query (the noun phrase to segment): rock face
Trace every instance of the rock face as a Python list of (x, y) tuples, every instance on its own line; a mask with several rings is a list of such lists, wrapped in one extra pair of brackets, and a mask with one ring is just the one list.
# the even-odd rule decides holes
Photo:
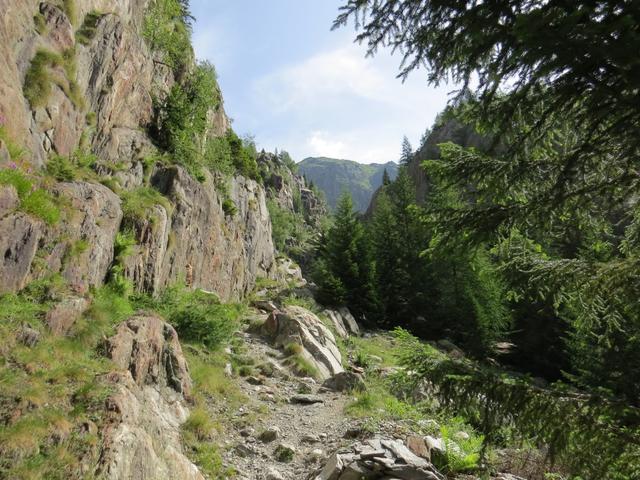
[[(78, 27), (89, 12), (101, 12), (93, 38), (85, 44), (76, 41), (75, 28), (63, 9), (54, 2), (27, 2), (20, 0), (2, 0), (4, 18), (0, 37), (0, 115), (13, 120), (7, 127), (12, 138), (32, 152), (33, 165), (43, 165), (51, 152), (67, 155), (75, 149), (86, 126), (85, 117), (87, 110), (96, 113), (96, 129), (92, 142), (101, 155), (113, 161), (126, 161), (137, 153), (138, 148), (147, 144), (138, 128), (148, 122), (152, 111), (152, 92), (167, 89), (172, 81), (169, 69), (154, 60), (139, 32), (149, 0), (86, 0), (75, 3)], [(47, 102), (31, 111), (23, 96), (22, 83), (31, 61), (39, 49), (59, 53), (74, 47), (76, 51), (77, 74), (75, 79), (63, 78), (62, 85), (70, 85), (73, 80), (85, 99), (85, 111), (73, 102), (57, 84), (53, 85), (51, 94)], [(40, 15), (44, 22), (45, 30), (39, 33), (34, 25), (34, 15)]]
[(301, 348), (299, 354), (316, 368), (319, 378), (324, 380), (337, 373), (343, 372), (341, 355), (332, 332), (327, 328), (315, 314), (299, 306), (288, 306), (281, 312), (273, 312), (268, 318), (263, 327), (272, 338), (277, 346), (283, 348), (291, 344), (298, 344)]
[(223, 207), (224, 198), (216, 187), (216, 179), (209, 174), (202, 183), (194, 179), (179, 166), (157, 169), (152, 178), (153, 185), (171, 201), (173, 207), (169, 213), (164, 206), (156, 205), (151, 215), (136, 226), (136, 236), (140, 245), (126, 261), (125, 275), (133, 281), (138, 290), (155, 294), (168, 285), (181, 279), (185, 279), (189, 287), (213, 291), (223, 300), (238, 299), (253, 287), (257, 277), (269, 277), (275, 274), (275, 257), (271, 234), (271, 224), (266, 204), (264, 191), (256, 182), (235, 176), (231, 181), (229, 198), (235, 205), (236, 213), (232, 215), (226, 213)]
[(343, 307), (337, 310), (325, 310), (323, 313), (332, 323), (337, 334), (342, 338), (346, 338), (351, 335), (360, 336), (360, 329), (354, 317), (346, 307)]
[(120, 325), (115, 335), (107, 341), (106, 350), (108, 355), (121, 370), (108, 375), (106, 381), (115, 391), (107, 401), (107, 424), (102, 435), (102, 453), (97, 473), (112, 480), (175, 478), (198, 480), (205, 479), (198, 469), (183, 453), (181, 444), (180, 427), (188, 417), (187, 399), (191, 388), (191, 380), (176, 332), (172, 327), (159, 318), (140, 313)]
[(79, 297), (69, 297), (64, 299), (57, 304), (46, 314), (45, 321), (51, 331), (55, 335), (64, 335), (69, 332), (74, 323), (80, 318), (89, 305), (89, 300)]
[[(58, 183), (53, 190), (65, 206), (65, 215), (56, 226), (47, 227), (40, 221), (20, 213), (10, 213), (0, 219), (0, 293), (21, 290), (30, 280), (52, 273), (61, 273), (73, 289), (82, 294), (92, 287), (97, 287), (103, 283), (113, 260), (114, 242), (122, 216), (119, 198), (109, 189), (101, 185), (84, 182)], [(41, 261), (34, 265), (37, 255)]]

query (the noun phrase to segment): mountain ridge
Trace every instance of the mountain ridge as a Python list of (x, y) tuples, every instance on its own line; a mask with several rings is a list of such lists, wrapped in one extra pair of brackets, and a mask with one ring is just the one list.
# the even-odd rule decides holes
[(395, 178), (399, 167), (395, 162), (363, 164), (353, 160), (339, 159), (328, 157), (307, 157), (297, 164), (300, 173), (325, 193), (327, 203), (331, 209), (335, 208), (340, 195), (345, 189), (351, 194), (356, 209), (361, 212), (365, 212), (375, 191), (382, 185), (383, 174), (386, 168), (391, 180)]

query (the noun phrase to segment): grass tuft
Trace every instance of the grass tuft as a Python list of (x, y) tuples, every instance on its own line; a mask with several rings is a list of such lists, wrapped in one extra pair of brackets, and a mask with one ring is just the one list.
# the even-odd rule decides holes
[(94, 10), (94, 11), (88, 13), (85, 17), (82, 25), (76, 33), (76, 39), (80, 44), (85, 45), (89, 45), (94, 38), (97, 32), (97, 25), (102, 17), (103, 15), (99, 12)]
[(30, 179), (23, 172), (18, 169), (7, 168), (5, 169), (0, 169), (0, 185), (12, 185), (17, 191), (20, 201), (19, 210), (41, 220), (50, 225), (57, 223), (60, 218), (60, 210), (58, 206), (58, 202), (46, 191), (36, 187)]

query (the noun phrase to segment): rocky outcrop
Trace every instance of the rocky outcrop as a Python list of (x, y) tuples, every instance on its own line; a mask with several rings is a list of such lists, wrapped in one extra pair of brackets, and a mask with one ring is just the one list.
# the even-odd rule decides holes
[(21, 213), (11, 213), (0, 219), (0, 293), (13, 292), (24, 288), (28, 280), (32, 262), (37, 252), (39, 238), (41, 234), (41, 226), (39, 222)]
[(84, 293), (91, 287), (97, 287), (103, 283), (113, 260), (114, 242), (122, 217), (120, 199), (109, 189), (101, 185), (84, 182), (58, 183), (53, 190), (63, 206), (63, 217), (58, 224), (50, 227), (22, 213), (10, 213), (0, 219), (0, 292), (14, 292), (22, 289), (30, 280), (60, 272), (75, 292)]
[[(229, 197), (222, 194), (215, 182), (220, 181), (207, 173), (204, 183), (197, 181), (179, 166), (157, 169), (151, 180), (154, 186), (171, 201), (172, 207), (169, 212), (165, 206), (156, 205), (146, 218), (136, 224), (136, 235), (139, 245), (126, 261), (125, 275), (133, 281), (138, 290), (155, 294), (168, 285), (179, 280), (185, 281), (189, 287), (213, 291), (223, 300), (237, 299), (253, 288), (258, 277), (269, 277), (275, 274), (275, 257), (271, 234), (271, 224), (266, 204), (264, 191), (256, 182), (238, 176), (229, 180)], [(232, 213), (225, 211), (224, 201), (232, 201), (236, 210)]]
[(414, 480), (443, 480), (445, 477), (437, 471), (427, 459), (420, 457), (407, 448), (402, 441), (382, 438), (374, 438), (361, 443), (353, 444), (348, 451), (333, 454), (321, 470), (309, 476), (307, 480), (350, 480), (366, 478), (370, 480), (383, 479)]
[(327, 207), (325, 201), (309, 188), (304, 177), (291, 170), (295, 168), (285, 164), (278, 155), (262, 151), (257, 160), (262, 176), (265, 180), (268, 195), (281, 209), (302, 214), (306, 223), (310, 226), (317, 227), (323, 217), (327, 215)]
[(68, 333), (74, 324), (82, 315), (89, 305), (89, 301), (81, 297), (69, 297), (63, 299), (55, 305), (52, 309), (48, 311), (45, 317), (45, 322), (54, 335), (64, 335)]
[(106, 352), (120, 370), (107, 375), (105, 381), (115, 390), (107, 401), (107, 425), (102, 434), (102, 452), (97, 473), (110, 480), (176, 478), (192, 480), (204, 480), (198, 469), (185, 455), (181, 447), (180, 427), (188, 417), (187, 399), (191, 388), (191, 380), (175, 329), (159, 318), (141, 313), (120, 324), (115, 335), (106, 342)]
[(351, 335), (360, 336), (360, 329), (355, 319), (347, 307), (342, 307), (337, 310), (330, 310), (328, 309), (322, 312), (332, 323), (337, 334), (342, 338), (346, 338)]
[[(86, 114), (90, 111), (95, 113), (96, 125), (92, 143), (102, 157), (114, 161), (127, 161), (140, 153), (143, 147), (149, 144), (139, 127), (148, 124), (152, 111), (152, 94), (167, 90), (172, 82), (172, 75), (167, 67), (156, 61), (139, 34), (148, 0), (88, 0), (74, 3), (78, 25), (74, 26), (63, 8), (52, 2), (27, 2), (16, 0), (3, 0), (2, 5), (4, 14), (0, 37), (0, 95), (3, 99), (0, 109), (0, 115), (12, 120), (7, 127), (12, 138), (32, 152), (31, 162), (35, 165), (43, 165), (51, 152), (67, 155), (76, 148), (86, 128)], [(57, 72), (60, 81), (52, 82), (51, 93), (44, 103), (33, 110), (23, 96), (23, 80), (38, 49), (60, 54), (74, 52), (76, 71)], [(94, 35), (82, 44), (76, 40), (76, 29), (90, 12), (99, 12)], [(43, 24), (37, 29), (33, 17), (38, 16)], [(70, 74), (75, 74), (75, 78), (66, 78)]]
[(335, 374), (343, 371), (341, 354), (336, 344), (335, 338), (332, 333), (315, 314), (299, 306), (288, 306), (281, 312), (277, 311), (270, 314), (263, 327), (264, 331), (273, 338), (275, 345), (281, 348), (294, 344), (300, 346), (300, 351), (296, 353), (315, 367), (319, 379), (325, 380)]

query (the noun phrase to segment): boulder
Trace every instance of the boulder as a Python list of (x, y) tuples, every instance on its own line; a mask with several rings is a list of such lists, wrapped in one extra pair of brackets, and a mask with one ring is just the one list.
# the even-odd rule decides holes
[(360, 329), (355, 319), (347, 307), (341, 307), (338, 311), (342, 317), (343, 322), (348, 332), (352, 335), (359, 336), (360, 334)]
[(191, 390), (191, 381), (186, 362), (175, 329), (159, 317), (141, 312), (124, 322), (118, 327), (115, 335), (107, 340), (106, 350), (109, 357), (119, 368), (130, 371), (134, 380), (139, 386), (152, 385), (159, 387), (168, 387), (188, 398)]
[(336, 374), (329, 378), (323, 383), (323, 387), (340, 392), (352, 390), (365, 390), (366, 387), (363, 376), (357, 373), (344, 371)]
[(280, 435), (280, 429), (276, 425), (265, 430), (259, 435), (258, 439), (261, 441), (265, 443), (269, 443), (275, 441)]
[(117, 328), (115, 335), (107, 340), (105, 349), (107, 354), (120, 370), (107, 374), (104, 380), (113, 392), (105, 403), (107, 412), (102, 433), (102, 452), (96, 473), (98, 477), (110, 480), (177, 478), (189, 480), (205, 480), (200, 471), (186, 456), (182, 448), (181, 426), (189, 417), (187, 396), (191, 386), (191, 381), (175, 329), (158, 317), (139, 313), (123, 323)]
[(323, 381), (333, 375), (344, 371), (341, 362), (341, 355), (336, 344), (335, 338), (331, 332), (315, 314), (299, 306), (288, 306), (281, 312), (273, 312), (262, 327), (265, 332), (273, 338), (276, 345), (281, 348), (293, 343), (302, 346), (299, 354), (317, 369), (318, 377)]
[(28, 347), (33, 347), (39, 343), (41, 336), (40, 332), (27, 325), (23, 325), (18, 332), (16, 338), (19, 342)]
[(265, 300), (256, 300), (252, 302), (251, 301), (251, 306), (255, 308), (263, 311), (269, 313), (271, 313), (278, 310), (278, 308), (274, 302)]
[(346, 339), (349, 335), (348, 330), (343, 322), (342, 317), (338, 311), (332, 310), (327, 309), (322, 312), (331, 322), (337, 335), (341, 338)]

